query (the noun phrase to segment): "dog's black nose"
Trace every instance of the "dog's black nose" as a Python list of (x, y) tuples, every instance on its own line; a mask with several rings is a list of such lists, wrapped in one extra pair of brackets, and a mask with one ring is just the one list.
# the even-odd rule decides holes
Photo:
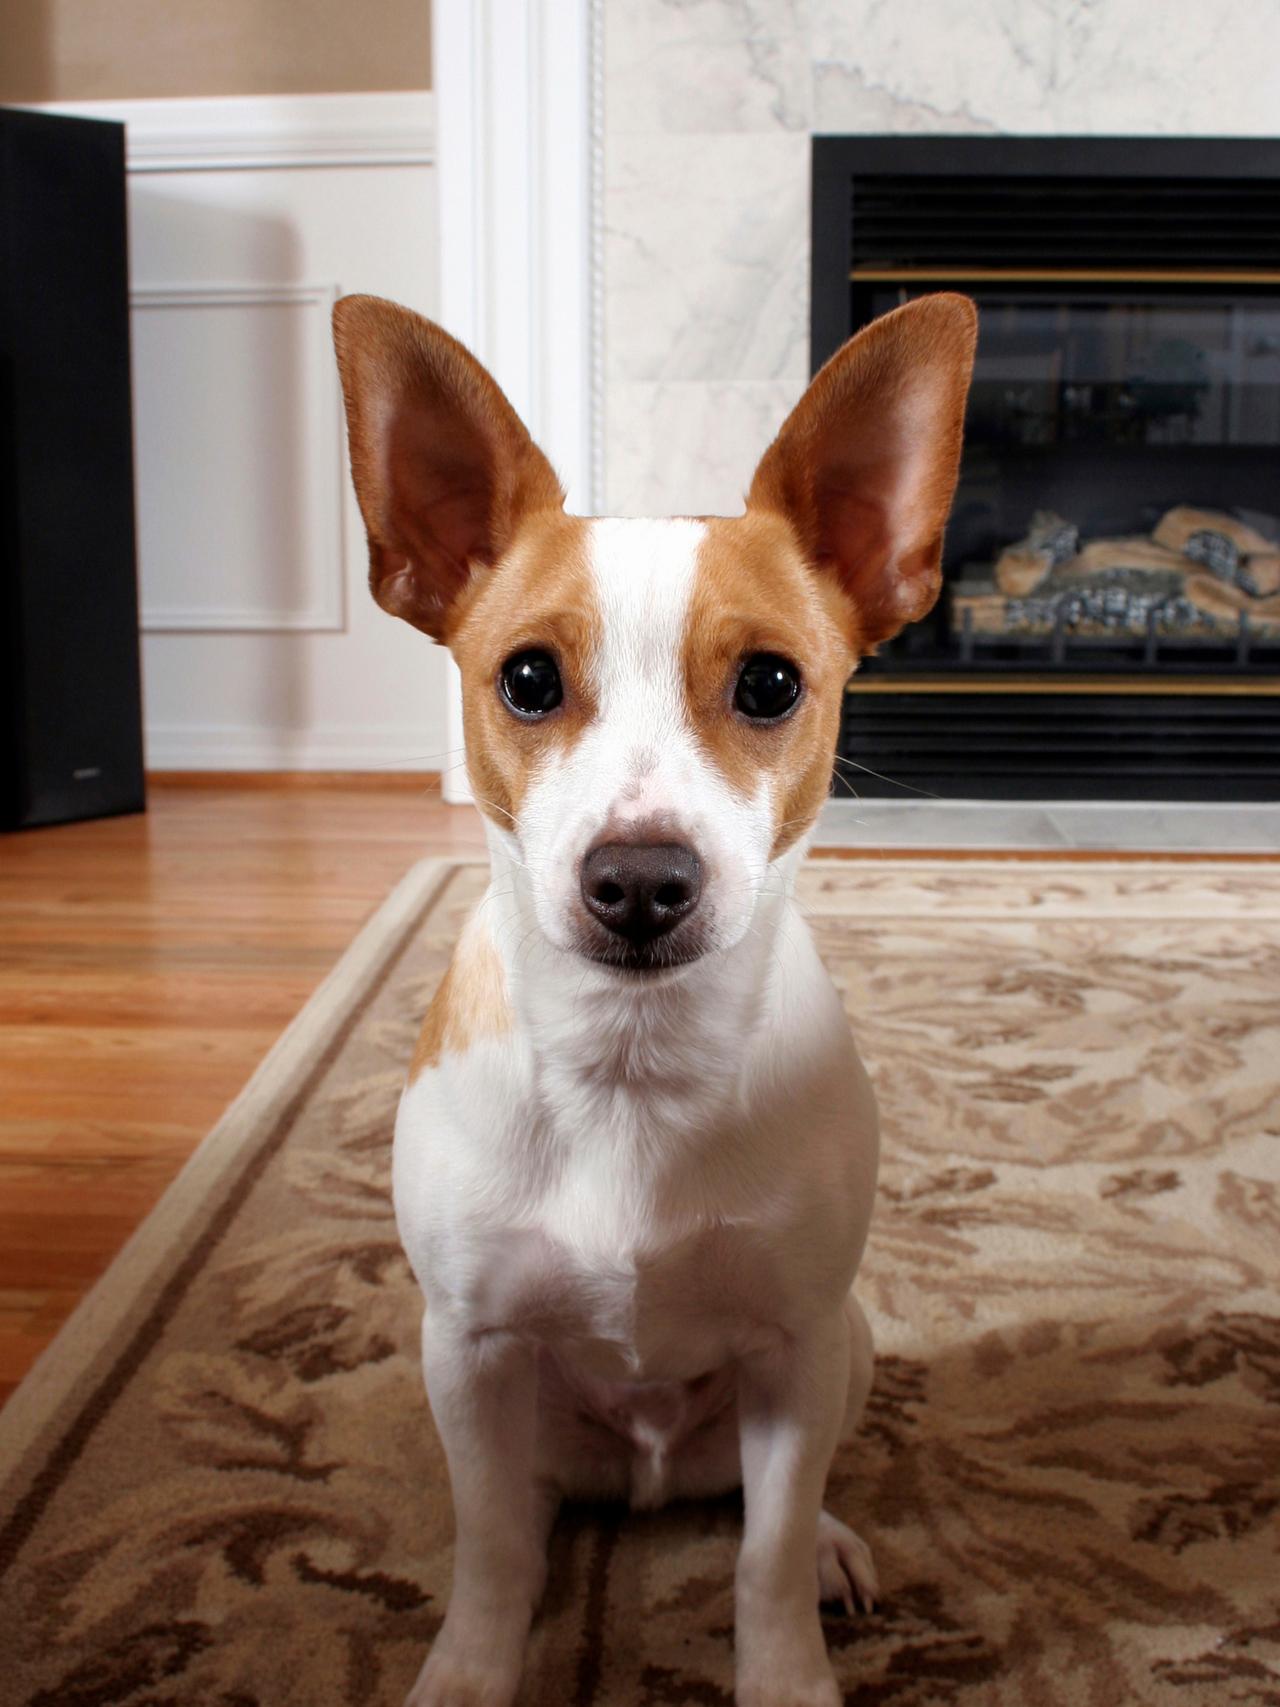
[(696, 908), (701, 890), (701, 864), (692, 848), (679, 843), (637, 844), (618, 842), (596, 846), (582, 861), (581, 892), (585, 906), (598, 921), (635, 948), (642, 948), (670, 931)]

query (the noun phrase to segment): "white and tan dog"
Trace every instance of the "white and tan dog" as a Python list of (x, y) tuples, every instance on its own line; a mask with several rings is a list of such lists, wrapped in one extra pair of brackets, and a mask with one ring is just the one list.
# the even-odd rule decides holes
[(867, 1234), (877, 1173), (877, 1112), (840, 1003), (791, 896), (795, 874), (828, 786), (844, 685), (859, 656), (931, 607), (939, 590), (942, 534), (955, 483), (977, 318), (966, 298), (939, 294), (902, 307), (860, 332), (820, 372), (761, 461), (739, 518), (606, 521), (566, 516), (557, 478), (488, 374), (437, 326), (377, 298), (345, 298), (334, 314), (355, 482), (369, 537), (376, 600), (451, 648), (462, 672), (468, 770), (488, 829), (493, 878), (429, 1010), (397, 1120), (393, 1186), (401, 1236), (425, 1296), (425, 1384), (449, 1464), (457, 1529), (452, 1597), (444, 1624), (410, 1697), (414, 1707), (502, 1707), (516, 1696), (553, 1516), (561, 1498), (624, 1497), (638, 1507), (744, 1487), (745, 1527), (736, 1573), (736, 1699), (746, 1707), (838, 1702), (819, 1620), (819, 1597), (871, 1603), (877, 1584), (868, 1547), (822, 1505), (832, 1450), (855, 1427), (872, 1379), (872, 1338), (851, 1289)]

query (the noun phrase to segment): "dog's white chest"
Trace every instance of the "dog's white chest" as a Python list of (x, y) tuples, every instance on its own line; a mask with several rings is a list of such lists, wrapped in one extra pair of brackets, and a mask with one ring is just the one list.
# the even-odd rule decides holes
[(396, 1134), (396, 1203), (404, 1243), (429, 1299), (442, 1298), (475, 1332), (509, 1332), (560, 1350), (600, 1380), (688, 1380), (743, 1355), (760, 1342), (761, 1326), (784, 1318), (795, 1265), (782, 1260), (782, 1230), (752, 1198), (709, 1185), (705, 1169), (657, 1172), (649, 1159), (586, 1141), (564, 1147), (555, 1166), (529, 1166), (527, 1152), (552, 1148), (539, 1133), (520, 1134), (516, 1115), (504, 1133), (499, 1112), (459, 1133), (448, 1112), (459, 1105), (435, 1074), (423, 1076), (405, 1095)]
[(760, 1341), (754, 1322), (774, 1314), (768, 1251), (754, 1232), (724, 1225), (658, 1226), (634, 1213), (634, 1203), (596, 1199), (590, 1221), (585, 1223), (574, 1204), (551, 1195), (524, 1224), (473, 1229), (461, 1258), (464, 1311), (479, 1331), (508, 1331), (555, 1349), (562, 1361), (601, 1381), (681, 1381), (695, 1378), (744, 1354)]

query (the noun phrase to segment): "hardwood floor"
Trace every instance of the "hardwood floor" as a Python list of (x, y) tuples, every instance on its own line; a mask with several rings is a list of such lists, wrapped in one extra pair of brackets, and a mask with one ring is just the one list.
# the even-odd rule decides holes
[(427, 778), (310, 779), (264, 787), (258, 778), (216, 783), (195, 777), (153, 781), (147, 814), (18, 833), (0, 839), (0, 1401), (11, 1390), (390, 887), (417, 857), (483, 847), (478, 817), (471, 809), (444, 806)]

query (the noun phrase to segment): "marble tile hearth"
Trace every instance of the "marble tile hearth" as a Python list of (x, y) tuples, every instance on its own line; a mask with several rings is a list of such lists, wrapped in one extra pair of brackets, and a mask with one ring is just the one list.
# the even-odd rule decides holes
[(1280, 805), (1138, 804), (1122, 802), (1003, 802), (932, 800), (832, 800), (825, 806), (813, 843), (816, 848), (897, 849), (1123, 852), (1280, 855)]

